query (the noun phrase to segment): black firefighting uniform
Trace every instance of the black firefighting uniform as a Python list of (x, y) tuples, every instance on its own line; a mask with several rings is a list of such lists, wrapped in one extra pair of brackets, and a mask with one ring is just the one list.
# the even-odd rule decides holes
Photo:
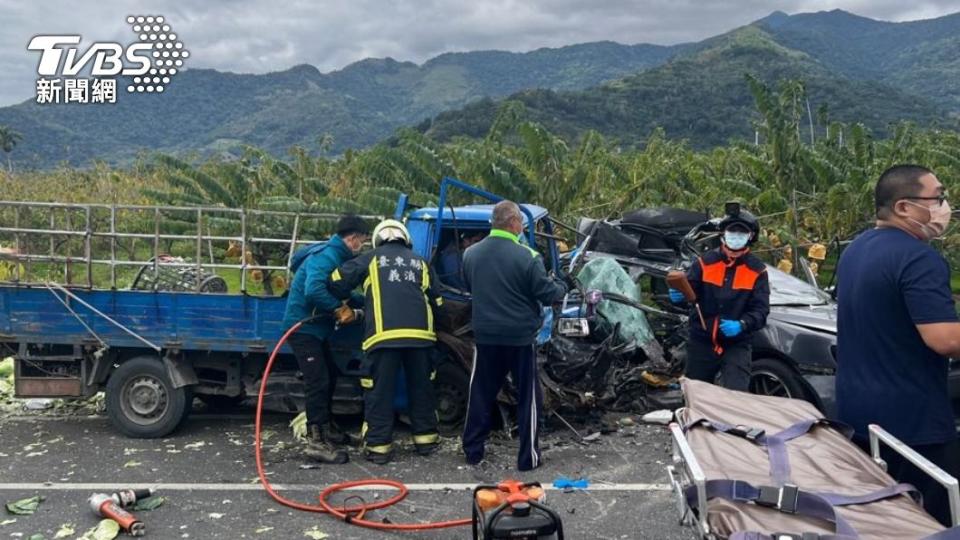
[[(761, 260), (749, 252), (730, 261), (719, 247), (702, 255), (687, 271), (687, 277), (698, 299), (706, 328), (702, 325), (695, 307), (690, 312), (690, 338), (687, 345), (687, 366), (686, 375), (690, 378), (713, 383), (718, 372), (722, 370), (723, 385), (730, 389), (748, 391), (750, 374), (752, 334), (765, 326), (769, 310), (769, 283), (765, 265)], [(720, 319), (739, 320), (744, 328), (738, 336), (725, 337), (719, 329)]]
[(361, 434), (368, 452), (386, 454), (392, 452), (394, 412), (393, 406), (397, 375), (402, 365), (405, 374), (409, 403), (409, 412), (414, 442), (418, 446), (429, 446), (438, 442), (436, 400), (432, 381), (435, 377), (433, 360), (436, 339), (433, 308), (443, 303), (434, 286), (433, 273), (426, 262), (403, 244), (391, 241), (346, 263), (330, 275), (330, 292), (343, 300), (350, 296), (350, 291), (362, 283), (365, 297), (365, 337), (362, 348), (366, 355), (365, 366), (368, 376), (360, 378), (365, 397), (365, 418)]

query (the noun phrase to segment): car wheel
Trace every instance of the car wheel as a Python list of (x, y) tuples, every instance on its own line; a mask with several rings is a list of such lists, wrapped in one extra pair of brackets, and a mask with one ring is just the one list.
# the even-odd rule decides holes
[(749, 385), (749, 392), (756, 394), (801, 399), (805, 399), (805, 394), (799, 375), (783, 361), (770, 358), (753, 359), (751, 370), (751, 375)]
[(192, 387), (175, 388), (161, 360), (157, 357), (141, 356), (125, 361), (111, 374), (106, 387), (106, 410), (111, 421), (116, 428), (127, 436), (138, 438), (153, 438), (162, 437), (172, 432), (189, 414), (193, 396)]
[(447, 359), (437, 366), (437, 374), (434, 382), (439, 428), (442, 434), (458, 434), (466, 418), (470, 381), (469, 373), (460, 365)]

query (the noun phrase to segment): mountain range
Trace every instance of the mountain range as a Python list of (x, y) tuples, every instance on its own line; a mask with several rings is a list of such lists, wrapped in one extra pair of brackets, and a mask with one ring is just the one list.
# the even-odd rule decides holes
[[(307, 64), (260, 75), (226, 73), (207, 69), (184, 69), (162, 94), (123, 94), (114, 105), (38, 105), (31, 100), (0, 109), (0, 123), (22, 133), (23, 139), (11, 155), (17, 167), (49, 167), (63, 162), (82, 166), (94, 159), (125, 163), (145, 149), (200, 156), (230, 150), (241, 144), (252, 144), (281, 155), (294, 144), (333, 154), (378, 143), (403, 126), (414, 126), (440, 139), (484, 134), (503, 98), (523, 102), (529, 116), (572, 141), (586, 129), (594, 129), (625, 146), (639, 145), (655, 127), (662, 127), (669, 136), (687, 138), (696, 147), (707, 147), (751, 136), (752, 100), (743, 74), (749, 73), (771, 84), (785, 77), (805, 80), (813, 108), (826, 103), (833, 119), (863, 122), (881, 135), (893, 121), (911, 120), (924, 125), (956, 125), (960, 100), (960, 13), (930, 20), (896, 23), (878, 21), (837, 10), (790, 16), (779, 12), (733, 31), (700, 42), (668, 46), (598, 42), (520, 53), (481, 51), (442, 54), (420, 65), (389, 59), (367, 59), (326, 74)], [(331, 135), (333, 143), (320, 147), (319, 139)]]

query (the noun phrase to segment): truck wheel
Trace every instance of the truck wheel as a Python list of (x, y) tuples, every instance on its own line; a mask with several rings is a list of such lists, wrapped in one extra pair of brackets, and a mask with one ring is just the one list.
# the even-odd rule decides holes
[(145, 356), (140, 356), (122, 363), (111, 375), (106, 385), (106, 410), (111, 421), (118, 430), (129, 437), (140, 438), (155, 438), (164, 436), (172, 432), (189, 414), (193, 397), (193, 390), (189, 386), (175, 389), (160, 358)]
[(440, 364), (437, 368), (437, 375), (434, 382), (434, 386), (436, 397), (439, 428), (442, 434), (457, 434), (465, 421), (467, 409), (467, 401), (469, 393), (470, 378), (465, 369), (453, 362), (448, 360)]
[(749, 386), (749, 392), (756, 394), (801, 399), (805, 399), (805, 393), (798, 374), (781, 360), (767, 358), (753, 359), (751, 370), (751, 376)]

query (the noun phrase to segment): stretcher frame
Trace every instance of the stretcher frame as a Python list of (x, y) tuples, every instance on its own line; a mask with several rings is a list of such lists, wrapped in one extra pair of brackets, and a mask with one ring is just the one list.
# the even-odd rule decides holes
[[(718, 538), (712, 531), (708, 521), (706, 486), (707, 479), (688, 442), (681, 426), (677, 422), (669, 423), (672, 445), (672, 463), (666, 467), (670, 485), (675, 497), (679, 518), (679, 524), (693, 528), (700, 539), (714, 540)], [(881, 443), (909, 461), (935, 480), (947, 490), (952, 524), (954, 526), (960, 525), (960, 482), (912, 449), (878, 425), (869, 425), (869, 441), (872, 460), (885, 471), (887, 466), (880, 455)], [(685, 493), (688, 486), (693, 486), (697, 493), (697, 508), (689, 507)]]

